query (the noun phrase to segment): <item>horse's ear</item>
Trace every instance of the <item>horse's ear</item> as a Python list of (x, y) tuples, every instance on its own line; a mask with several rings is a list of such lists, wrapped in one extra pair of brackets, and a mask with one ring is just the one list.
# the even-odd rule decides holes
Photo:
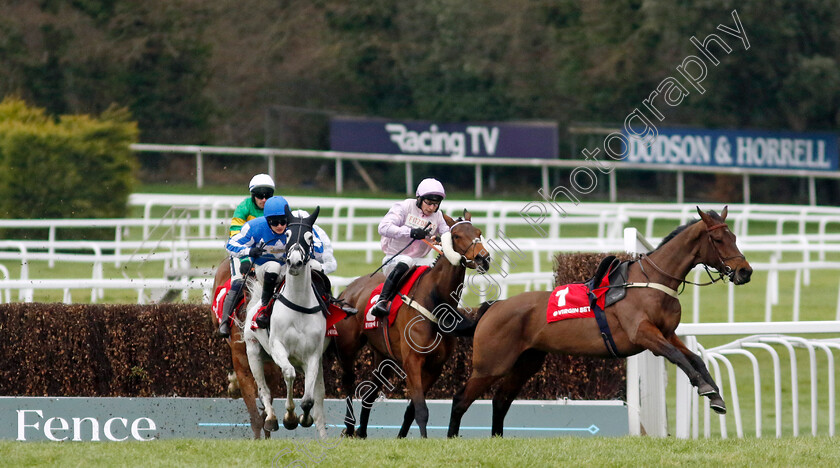
[(703, 221), (709, 226), (713, 225), (713, 221), (711, 218), (708, 214), (704, 212), (697, 206), (696, 208), (698, 213)]
[(307, 218), (306, 219), (306, 223), (310, 225), (313, 225), (319, 214), (320, 210), (320, 206), (316, 206), (316, 207), (313, 213)]
[(456, 221), (452, 218), (444, 213), (442, 213), (444, 219), (447, 225), (450, 227), (455, 224)]
[(471, 213), (466, 209), (464, 209), (463, 216), (465, 220), (470, 221), (471, 219)]
[(728, 213), (728, 206), (729, 205), (725, 206), (721, 213), (721, 217), (724, 222), (726, 218)]
[(284, 207), (284, 211), (286, 216), (288, 220), (291, 220), (293, 217), (290, 208), (288, 204), (287, 203)]

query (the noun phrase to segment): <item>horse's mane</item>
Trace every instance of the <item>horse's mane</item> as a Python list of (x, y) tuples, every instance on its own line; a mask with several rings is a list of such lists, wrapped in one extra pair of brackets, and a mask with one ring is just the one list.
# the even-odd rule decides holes
[[(657, 250), (689, 227), (695, 224), (701, 220), (699, 219), (695, 219), (690, 222), (685, 224), (678, 227), (672, 232), (663, 239), (658, 246), (653, 250)], [(719, 214), (712, 210), (707, 213), (715, 220), (718, 220), (722, 221)]]
[(695, 224), (700, 221), (700, 219), (696, 219), (692, 221), (683, 225), (679, 226), (664, 238), (662, 240), (658, 246), (653, 250), (657, 250), (689, 227)]

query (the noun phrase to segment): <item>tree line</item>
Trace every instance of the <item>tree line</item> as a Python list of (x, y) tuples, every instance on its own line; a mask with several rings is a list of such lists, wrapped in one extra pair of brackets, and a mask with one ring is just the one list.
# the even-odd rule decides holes
[[(562, 130), (575, 122), (620, 122), (690, 55), (701, 55), (691, 38), (701, 41), (715, 32), (734, 49), (730, 54), (713, 45), (719, 64), (710, 68), (702, 84), (706, 92), (690, 94), (680, 105), (663, 111), (666, 124), (721, 128), (756, 128), (806, 130), (836, 130), (840, 121), (840, 36), (837, 3), (827, 0), (782, 1), (548, 0), (429, 0), (425, 2), (316, 0), (215, 0), (193, 1), (43, 0), (36, 2), (5, 0), (0, 3), (0, 94), (18, 96), (52, 114), (99, 114), (113, 105), (128, 108), (138, 123), (141, 142), (262, 146), (274, 130), (266, 123), (270, 106), (288, 106), (356, 115), (444, 121), (494, 121), (536, 119), (557, 121)], [(751, 47), (747, 51), (737, 40), (715, 28), (722, 24), (734, 27), (731, 12), (736, 9)], [(292, 129), (316, 134), (312, 141), (292, 145), (325, 146), (325, 137), (312, 129)]]

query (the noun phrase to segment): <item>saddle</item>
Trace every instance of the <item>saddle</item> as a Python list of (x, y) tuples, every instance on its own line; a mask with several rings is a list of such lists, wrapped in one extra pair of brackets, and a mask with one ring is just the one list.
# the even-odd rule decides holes
[[(599, 265), (594, 275), (588, 280), (585, 283), (590, 291), (600, 288), (607, 287), (604, 308), (605, 308), (623, 299), (626, 295), (627, 272), (629, 267), (633, 262), (629, 260), (620, 263), (613, 254), (604, 258)], [(608, 274), (607, 286), (603, 284), (603, 279)]]

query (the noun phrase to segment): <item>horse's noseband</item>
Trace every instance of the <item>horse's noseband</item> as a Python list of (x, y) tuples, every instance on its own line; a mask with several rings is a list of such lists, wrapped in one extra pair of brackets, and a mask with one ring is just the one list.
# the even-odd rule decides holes
[(482, 239), (479, 237), (475, 237), (472, 241), (469, 246), (461, 257), (461, 266), (466, 268), (468, 267), (477, 268), (477, 263), (474, 255), (473, 259), (468, 259), (467, 256), (476, 246), (477, 244), (482, 243)]

